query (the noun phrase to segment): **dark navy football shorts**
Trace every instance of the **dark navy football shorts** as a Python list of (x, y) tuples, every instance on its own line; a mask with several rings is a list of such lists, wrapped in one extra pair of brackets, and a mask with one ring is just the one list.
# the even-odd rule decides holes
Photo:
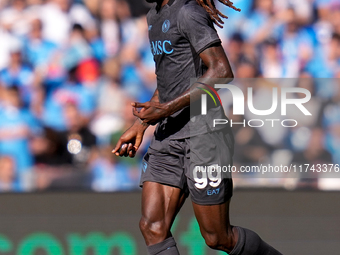
[(197, 204), (204, 205), (214, 205), (223, 203), (227, 201), (232, 197), (233, 189), (233, 184), (230, 171), (232, 164), (233, 149), (234, 143), (233, 136), (230, 127), (224, 129), (184, 139), (165, 139), (161, 140), (154, 136), (152, 140), (149, 148), (142, 161), (142, 172), (140, 184), (142, 186), (144, 182), (148, 181), (181, 188), (187, 195), (190, 193), (192, 201)]

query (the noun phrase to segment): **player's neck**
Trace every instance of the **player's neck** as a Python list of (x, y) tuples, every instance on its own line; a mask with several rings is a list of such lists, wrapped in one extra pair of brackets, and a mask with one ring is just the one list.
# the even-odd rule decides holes
[(157, 5), (156, 10), (159, 11), (160, 11), (160, 9), (166, 5), (169, 1), (170, 0), (157, 0)]
[(166, 5), (169, 1), (170, 0), (163, 0), (161, 6), (162, 7)]

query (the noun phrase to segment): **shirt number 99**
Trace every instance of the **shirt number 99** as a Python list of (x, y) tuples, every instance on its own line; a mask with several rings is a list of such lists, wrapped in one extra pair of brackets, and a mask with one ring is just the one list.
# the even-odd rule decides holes
[[(214, 188), (218, 187), (222, 180), (221, 175), (221, 171), (216, 170), (218, 169), (217, 164), (213, 164), (215, 165), (207, 166), (209, 167), (196, 166), (193, 171), (193, 175), (195, 182), (195, 186), (199, 189), (204, 189), (208, 184), (208, 182), (210, 186)], [(198, 176), (200, 175), (201, 177)]]

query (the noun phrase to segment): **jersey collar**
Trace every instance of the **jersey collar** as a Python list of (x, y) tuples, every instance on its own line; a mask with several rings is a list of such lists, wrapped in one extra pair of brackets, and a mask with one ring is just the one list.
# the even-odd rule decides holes
[(169, 6), (170, 6), (176, 1), (174, 0), (168, 0), (170, 1), (166, 4)]

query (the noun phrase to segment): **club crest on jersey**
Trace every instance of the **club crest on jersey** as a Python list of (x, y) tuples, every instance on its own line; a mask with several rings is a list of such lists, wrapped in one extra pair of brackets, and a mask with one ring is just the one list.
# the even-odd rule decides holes
[(162, 26), (162, 31), (165, 33), (169, 30), (170, 26), (170, 21), (169, 20), (165, 20)]
[(142, 169), (145, 174), (147, 167), (147, 164), (148, 166), (147, 162), (144, 161), (142, 165)]

